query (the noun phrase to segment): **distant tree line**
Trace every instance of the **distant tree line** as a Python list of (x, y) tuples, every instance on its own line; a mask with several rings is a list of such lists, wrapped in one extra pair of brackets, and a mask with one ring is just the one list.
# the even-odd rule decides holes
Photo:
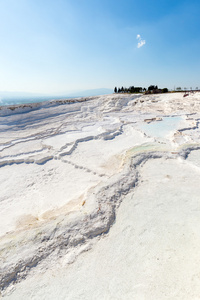
[[(184, 87), (185, 92), (187, 89), (187, 91), (191, 90), (189, 91), (196, 90), (196, 91), (200, 89), (197, 87), (194, 89), (191, 87), (190, 88)], [(183, 91), (183, 88), (179, 87), (178, 88), (177, 86), (176, 91)]]
[(123, 86), (120, 88), (115, 87), (114, 90), (115, 93), (138, 93), (145, 92), (146, 90), (146, 88), (138, 87), (131, 86), (128, 88), (124, 88)]
[(148, 88), (148, 89), (140, 87), (137, 87), (131, 86), (128, 88), (125, 87), (125, 89), (123, 86), (120, 88), (115, 87), (114, 90), (115, 93), (144, 93), (148, 94), (153, 93), (167, 93), (168, 91), (168, 89), (167, 88), (159, 89), (157, 85), (150, 85)]

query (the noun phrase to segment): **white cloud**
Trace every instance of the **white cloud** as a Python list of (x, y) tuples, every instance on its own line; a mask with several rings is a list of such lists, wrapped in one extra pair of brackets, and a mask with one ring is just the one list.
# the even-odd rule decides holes
[(146, 43), (146, 41), (142, 39), (140, 35), (138, 34), (136, 38), (139, 40), (137, 46), (137, 48), (139, 48), (145, 45)]
[(141, 40), (140, 43), (139, 41), (137, 47), (139, 48), (146, 44), (146, 41), (145, 40)]

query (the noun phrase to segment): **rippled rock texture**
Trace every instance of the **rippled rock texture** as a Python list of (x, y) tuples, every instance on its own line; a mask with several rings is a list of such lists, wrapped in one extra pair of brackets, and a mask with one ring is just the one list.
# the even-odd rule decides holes
[[(0, 107), (0, 209), (1, 213), (0, 224), (0, 277), (1, 295), (9, 299), (157, 299), (198, 299), (199, 291), (199, 275), (200, 217), (199, 185), (200, 157), (199, 129), (200, 93), (195, 93), (184, 98), (182, 93), (161, 95), (113, 95), (66, 100), (6, 107)], [(52, 296), (48, 297), (49, 290)]]

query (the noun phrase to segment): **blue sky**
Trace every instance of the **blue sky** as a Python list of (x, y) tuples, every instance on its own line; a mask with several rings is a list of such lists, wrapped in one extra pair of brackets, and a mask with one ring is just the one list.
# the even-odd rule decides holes
[[(178, 0), (148, 0), (63, 0), (0, 0), (0, 91), (20, 91), (44, 93), (59, 93), (98, 88), (111, 88), (130, 85), (147, 87), (151, 84), (171, 88), (175, 86), (200, 88), (200, 16), (200, 2), (191, 0), (182, 1)], [(142, 41), (143, 46), (138, 47), (138, 43)]]

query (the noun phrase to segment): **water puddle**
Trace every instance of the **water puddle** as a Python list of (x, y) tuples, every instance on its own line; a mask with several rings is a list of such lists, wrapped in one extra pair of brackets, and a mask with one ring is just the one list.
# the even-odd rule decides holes
[(171, 131), (173, 131), (177, 130), (179, 125), (182, 120), (183, 122), (183, 118), (179, 116), (175, 116), (177, 117), (163, 117), (162, 120), (158, 121), (153, 121), (149, 123), (143, 124), (142, 124), (140, 128), (148, 135), (160, 138), (163, 137), (167, 136)]

